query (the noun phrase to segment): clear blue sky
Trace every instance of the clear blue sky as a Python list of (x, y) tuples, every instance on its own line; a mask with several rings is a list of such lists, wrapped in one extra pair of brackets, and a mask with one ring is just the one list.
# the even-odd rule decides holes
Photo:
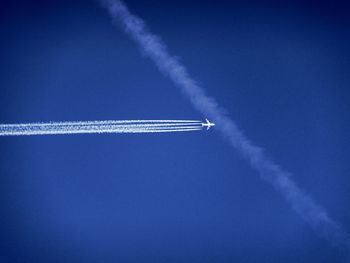
[[(90, 135), (0, 138), (0, 262), (299, 262), (343, 262), (342, 255), (314, 232), (282, 199), (214, 130), (200, 132), (152, 135)], [(345, 231), (350, 232), (350, 181), (349, 177), (350, 163), (350, 90), (350, 18), (347, 11), (350, 6), (334, 1), (324, 4), (307, 2), (271, 1), (264, 5), (251, 1), (243, 3), (232, 1), (133, 1), (126, 1), (131, 11), (146, 21), (151, 31), (161, 36), (172, 54), (179, 56), (191, 74), (227, 111), (251, 140), (267, 150), (270, 157), (294, 175), (295, 182), (342, 224)], [(0, 123), (76, 120), (131, 119), (203, 119), (172, 83), (158, 71), (151, 61), (141, 55), (136, 45), (120, 30), (112, 25), (107, 12), (92, 1), (7, 1), (0, 2)]]

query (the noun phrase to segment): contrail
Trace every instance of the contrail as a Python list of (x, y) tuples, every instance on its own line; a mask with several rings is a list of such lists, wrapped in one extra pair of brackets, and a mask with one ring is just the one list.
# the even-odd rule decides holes
[(126, 33), (138, 44), (143, 54), (149, 57), (156, 65), (160, 71), (171, 79), (182, 91), (189, 99), (195, 108), (204, 115), (209, 117), (215, 121), (219, 132), (229, 143), (233, 147), (249, 162), (254, 169), (258, 171), (262, 179), (270, 183), (286, 200), (289, 205), (307, 222), (319, 233), (325, 237), (334, 245), (343, 249), (349, 249), (349, 243), (347, 235), (344, 233), (339, 224), (332, 219), (323, 208), (314, 202), (293, 180), (289, 173), (285, 171), (278, 165), (268, 158), (262, 149), (251, 142), (238, 127), (235, 122), (224, 113), (225, 112), (212, 97), (207, 96), (203, 88), (199, 86), (189, 74), (186, 68), (173, 56), (169, 54), (166, 46), (159, 37), (151, 33), (141, 19), (131, 13), (123, 2), (118, 0), (99, 0), (104, 7), (108, 9), (114, 23), (121, 26)]
[(93, 121), (61, 122), (39, 123), (9, 124), (0, 124), (0, 136), (38, 135), (47, 135), (70, 134), (105, 133), (155, 133), (174, 132), (197, 131), (202, 129), (205, 124), (200, 121), (182, 120), (117, 120), (119, 121), (111, 120), (105, 121)]

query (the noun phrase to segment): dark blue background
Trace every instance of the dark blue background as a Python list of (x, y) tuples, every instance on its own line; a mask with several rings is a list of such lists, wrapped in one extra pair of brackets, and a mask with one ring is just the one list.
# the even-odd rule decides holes
[[(0, 262), (342, 262), (342, 256), (298, 217), (278, 194), (258, 176), (240, 156), (218, 136), (214, 130), (200, 132), (151, 135), (91, 135), (0, 138)], [(132, 12), (146, 20), (152, 31), (162, 37), (173, 54), (179, 56), (194, 78), (225, 107), (250, 139), (266, 149), (275, 161), (294, 174), (295, 181), (344, 226), (345, 231), (350, 231), (350, 178), (350, 126), (349, 122), (350, 98), (350, 30), (349, 5), (332, 1), (326, 3), (274, 1), (270, 3), (214, 1), (143, 1), (129, 0), (128, 4)], [(203, 119), (170, 81), (160, 74), (152, 62), (142, 56), (134, 43), (118, 29), (114, 28), (106, 11), (93, 1), (0, 1), (0, 123), (76, 120), (134, 119)]]

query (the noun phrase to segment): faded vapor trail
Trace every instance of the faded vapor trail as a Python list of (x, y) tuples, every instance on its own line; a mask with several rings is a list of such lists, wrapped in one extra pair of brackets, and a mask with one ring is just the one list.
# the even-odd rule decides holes
[(0, 124), (0, 136), (38, 135), (47, 135), (70, 134), (103, 133), (150, 133), (173, 132), (196, 131), (200, 130), (204, 127), (200, 121), (190, 120), (121, 120), (117, 121), (113, 120), (108, 120), (108, 121), (64, 122), (37, 123), (15, 124)]
[(332, 244), (342, 249), (348, 249), (349, 243), (346, 235), (342, 230), (339, 224), (332, 219), (322, 207), (317, 204), (302, 190), (296, 184), (289, 173), (284, 170), (266, 156), (262, 148), (258, 147), (249, 140), (237, 126), (235, 122), (227, 116), (214, 99), (206, 95), (204, 89), (197, 84), (190, 76), (186, 68), (173, 56), (169, 54), (166, 46), (159, 37), (151, 33), (141, 19), (132, 14), (124, 3), (118, 0), (100, 0), (103, 6), (108, 9), (114, 23), (122, 27), (125, 32), (138, 44), (143, 54), (149, 57), (156, 65), (161, 72), (167, 76), (181, 89), (185, 96), (189, 98), (194, 107), (200, 112), (214, 121), (218, 130), (221, 134), (229, 143), (234, 148), (248, 161), (253, 168), (259, 172), (261, 178), (271, 184), (285, 199), (290, 206), (313, 228), (323, 236), (327, 238)]

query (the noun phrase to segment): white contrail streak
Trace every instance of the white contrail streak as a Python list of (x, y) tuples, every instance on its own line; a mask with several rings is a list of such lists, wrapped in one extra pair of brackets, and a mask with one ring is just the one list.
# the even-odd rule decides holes
[(67, 134), (102, 133), (154, 133), (194, 131), (203, 129), (201, 121), (175, 120), (128, 120), (118, 121), (110, 120), (108, 121), (64, 122), (38, 123), (10, 124), (0, 124), (0, 136), (38, 135), (50, 135)]
[(296, 184), (288, 173), (266, 156), (262, 148), (258, 147), (249, 140), (237, 126), (235, 122), (227, 116), (214, 99), (206, 95), (204, 89), (197, 84), (190, 76), (186, 68), (174, 57), (170, 55), (165, 44), (161, 41), (159, 37), (151, 33), (147, 28), (142, 20), (131, 13), (123, 2), (118, 0), (100, 0), (103, 6), (107, 8), (115, 24), (121, 25), (124, 30), (139, 46), (144, 54), (150, 58), (155, 63), (159, 70), (171, 79), (182, 91), (190, 100), (194, 107), (204, 115), (215, 121), (217, 129), (222, 135), (251, 165), (256, 170), (260, 173), (262, 179), (270, 183), (286, 200), (293, 209), (317, 231), (327, 238), (332, 243), (342, 248), (348, 248), (348, 240), (346, 235), (341, 229), (340, 225), (333, 220), (322, 207), (318, 205), (302, 190)]

